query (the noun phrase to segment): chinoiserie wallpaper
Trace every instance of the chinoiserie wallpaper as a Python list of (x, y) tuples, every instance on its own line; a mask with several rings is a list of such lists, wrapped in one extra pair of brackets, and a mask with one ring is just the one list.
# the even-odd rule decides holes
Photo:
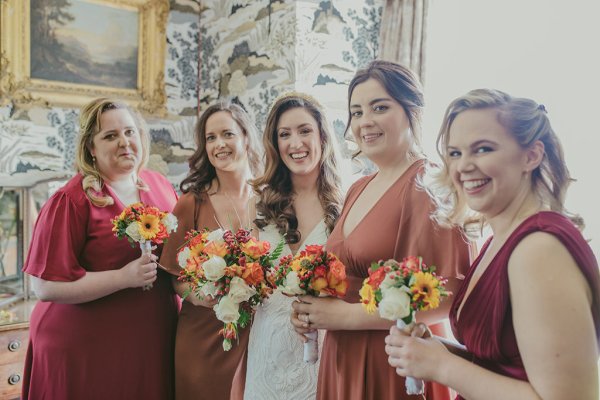
[[(291, 90), (307, 92), (322, 102), (328, 113), (328, 118), (338, 137), (342, 153), (348, 156), (350, 149), (343, 139), (346, 117), (347, 85), (356, 70), (377, 56), (379, 28), (383, 0), (171, 0), (168, 20), (165, 77), (168, 116), (161, 118), (146, 117), (152, 137), (150, 168), (160, 171), (176, 186), (187, 173), (187, 159), (194, 149), (193, 131), (197, 113), (220, 97), (234, 97), (252, 114), (258, 127), (262, 129), (269, 107), (278, 95)], [(9, 104), (0, 108), (0, 175), (33, 169), (48, 170), (73, 170), (75, 141), (78, 130), (78, 109), (36, 107), (25, 111), (15, 109)]]

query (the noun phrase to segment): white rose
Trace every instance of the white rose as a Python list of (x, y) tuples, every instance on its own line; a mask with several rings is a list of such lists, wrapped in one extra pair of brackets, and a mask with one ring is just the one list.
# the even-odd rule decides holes
[(178, 264), (181, 268), (185, 268), (187, 265), (187, 261), (190, 257), (191, 253), (191, 251), (189, 247), (185, 247), (184, 249), (179, 252), (177, 256)]
[(240, 318), (239, 309), (239, 304), (237, 304), (228, 296), (223, 296), (219, 302), (213, 308), (216, 314), (217, 319), (225, 323), (230, 323), (235, 322)]
[(297, 295), (302, 294), (305, 292), (299, 287), (300, 281), (296, 271), (290, 271), (286, 276), (283, 287), (282, 287), (281, 291), (286, 294), (291, 295)]
[(224, 259), (218, 256), (212, 256), (211, 258), (202, 264), (204, 270), (205, 276), (208, 280), (215, 281), (219, 279), (224, 275), (225, 271), (226, 263)]
[(223, 235), (225, 231), (222, 229), (216, 229), (218, 230), (211, 231), (207, 237), (207, 241), (222, 241), (223, 239)]
[(388, 274), (387, 276), (386, 274), (380, 285), (380, 289), (383, 291), (388, 289), (392, 287), (396, 284), (396, 280), (393, 278)]
[(221, 285), (216, 285), (212, 282), (206, 282), (200, 289), (200, 293), (204, 296), (212, 296), (213, 298), (217, 298), (216, 297), (217, 292)]
[(236, 276), (231, 279), (230, 284), (229, 292), (228, 296), (236, 303), (240, 303), (248, 300), (252, 295), (256, 294), (256, 290), (249, 286), (245, 282), (242, 278)]
[(410, 314), (411, 310), (410, 308), (411, 298), (405, 286), (401, 288), (392, 287), (382, 291), (382, 299), (379, 305), (379, 313), (382, 318), (393, 320), (397, 320), (406, 317)]
[(163, 219), (162, 218), (162, 222), (165, 226), (167, 233), (169, 233), (173, 232), (177, 229), (178, 225), (178, 221), (176, 217), (171, 213), (167, 213)]
[(142, 238), (139, 229), (139, 225), (137, 222), (133, 222), (128, 225), (126, 229), (126, 234), (136, 242), (140, 242)]
[(231, 350), (232, 346), (231, 341), (229, 340), (224, 340), (222, 345), (225, 352)]

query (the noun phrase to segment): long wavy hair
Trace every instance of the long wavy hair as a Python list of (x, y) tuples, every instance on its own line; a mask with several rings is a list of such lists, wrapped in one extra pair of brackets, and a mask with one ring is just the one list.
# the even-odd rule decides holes
[[(353, 92), (358, 85), (370, 79), (376, 80), (383, 86), (386, 91), (397, 103), (401, 105), (409, 121), (409, 125), (413, 141), (413, 148), (408, 151), (411, 157), (416, 158), (422, 153), (421, 146), (421, 122), (424, 104), (424, 98), (423, 89), (419, 79), (411, 70), (399, 64), (382, 60), (374, 60), (364, 68), (357, 71), (350, 83), (348, 89), (348, 118), (346, 128), (346, 134), (351, 128), (351, 123), (352, 117), (350, 109), (350, 103)], [(361, 154), (360, 148), (351, 156), (355, 158)]]
[(258, 133), (255, 126), (247, 112), (239, 105), (229, 100), (221, 100), (207, 108), (202, 114), (196, 126), (195, 133), (195, 137), (197, 148), (188, 161), (189, 165), (189, 171), (187, 177), (180, 183), (180, 188), (183, 193), (191, 192), (197, 195), (208, 191), (211, 186), (212, 182), (217, 176), (215, 167), (210, 163), (206, 149), (206, 125), (207, 121), (213, 114), (223, 111), (228, 112), (241, 129), (247, 139), (248, 149), (248, 161), (253, 176), (260, 174), (262, 165), (260, 150), (259, 145)]
[(457, 193), (449, 173), (447, 148), (449, 139), (449, 132), (453, 122), (460, 113), (472, 109), (497, 109), (497, 120), (514, 138), (524, 150), (538, 140), (543, 143), (545, 153), (539, 166), (532, 171), (531, 180), (532, 189), (545, 206), (568, 217), (582, 230), (584, 222), (580, 216), (568, 213), (564, 206), (565, 195), (569, 184), (573, 181), (566, 165), (561, 144), (549, 121), (545, 107), (528, 98), (515, 98), (499, 90), (487, 89), (476, 89), (454, 100), (447, 108), (437, 140), (437, 150), (443, 162), (441, 166), (435, 169), (430, 169), (427, 174), (428, 178), (424, 185), (432, 197), (437, 206), (433, 216), (436, 221), (444, 226), (457, 225), (472, 236), (476, 236), (486, 223), (484, 216), (469, 209), (465, 201)]
[(320, 170), (317, 182), (319, 199), (324, 211), (327, 230), (331, 232), (340, 214), (343, 198), (340, 188), (341, 182), (337, 167), (337, 158), (333, 136), (330, 133), (322, 107), (314, 98), (302, 93), (289, 93), (276, 100), (269, 113), (263, 137), (266, 163), (265, 172), (263, 176), (252, 181), (255, 190), (259, 195), (259, 200), (257, 204), (257, 211), (262, 217), (254, 221), (260, 230), (269, 224), (275, 224), (279, 232), (285, 239), (288, 244), (300, 243), (301, 236), (298, 230), (298, 222), (293, 205), (294, 188), (292, 184), (290, 171), (281, 159), (279, 151), (277, 129), (281, 116), (287, 111), (297, 108), (303, 108), (317, 121), (320, 138), (322, 153), (319, 165)]
[(138, 189), (148, 191), (148, 187), (139, 176), (139, 171), (147, 165), (149, 157), (150, 140), (147, 127), (141, 115), (134, 109), (123, 102), (107, 98), (100, 98), (93, 100), (83, 107), (80, 113), (80, 123), (79, 136), (76, 150), (75, 165), (76, 169), (83, 177), (82, 186), (86, 195), (95, 206), (104, 207), (114, 204), (114, 199), (102, 191), (104, 180), (102, 174), (96, 167), (94, 158), (91, 153), (94, 136), (102, 130), (101, 121), (101, 115), (109, 110), (123, 109), (128, 111), (132, 117), (140, 135), (142, 150), (142, 158), (136, 171), (137, 175), (136, 185)]

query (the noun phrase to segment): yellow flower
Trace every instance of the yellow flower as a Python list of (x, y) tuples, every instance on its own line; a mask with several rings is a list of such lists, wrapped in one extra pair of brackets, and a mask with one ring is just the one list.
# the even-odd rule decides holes
[(360, 289), (359, 294), (361, 298), (361, 302), (366, 311), (371, 314), (374, 313), (377, 308), (376, 303), (375, 294), (372, 286), (371, 286), (365, 282)]
[(156, 237), (159, 232), (160, 228), (160, 220), (159, 216), (151, 214), (144, 214), (140, 216), (138, 224), (139, 226), (139, 232), (142, 238), (146, 240), (150, 240)]
[(436, 308), (439, 306), (440, 298), (440, 292), (438, 288), (439, 280), (429, 272), (425, 272), (419, 271), (414, 274), (414, 282), (411, 288), (411, 292), (413, 293), (413, 300), (417, 302), (422, 301), (425, 305), (420, 309), (424, 310), (428, 310)]

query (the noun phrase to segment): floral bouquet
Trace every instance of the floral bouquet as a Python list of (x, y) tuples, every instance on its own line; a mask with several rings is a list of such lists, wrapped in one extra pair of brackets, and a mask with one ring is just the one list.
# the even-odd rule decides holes
[[(124, 209), (120, 215), (112, 219), (113, 227), (113, 231), (116, 237), (120, 239), (126, 237), (132, 246), (135, 247), (135, 243), (139, 243), (142, 254), (151, 254), (152, 250), (152, 244), (160, 244), (167, 240), (169, 234), (177, 229), (177, 219), (173, 214), (161, 211), (157, 207), (144, 205), (143, 203), (139, 202), (130, 205)], [(143, 287), (144, 290), (149, 290), (152, 286), (151, 284)]]
[(272, 288), (266, 280), (266, 273), (273, 265), (273, 261), (278, 258), (283, 247), (283, 242), (269, 255), (270, 243), (265, 241), (259, 241), (250, 235), (248, 230), (240, 229), (235, 235), (229, 230), (218, 229), (214, 231), (191, 231), (187, 233), (185, 243), (178, 252), (178, 263), (181, 269), (179, 280), (190, 284), (190, 291), (184, 297), (192, 293), (200, 298), (211, 296), (219, 300), (213, 308), (217, 318), (225, 324), (220, 333), (224, 338), (222, 347), (228, 352), (232, 346), (232, 341), (238, 337), (238, 330), (247, 326), (251, 319), (252, 312), (261, 301), (272, 293)]
[[(382, 318), (396, 321), (397, 327), (401, 329), (415, 323), (415, 311), (436, 309), (439, 305), (441, 298), (451, 294), (444, 289), (447, 280), (436, 275), (434, 266), (427, 266), (420, 257), (411, 256), (406, 258), (400, 263), (394, 260), (382, 261), (372, 264), (369, 273), (369, 277), (365, 279), (360, 290), (361, 301), (367, 312), (372, 313), (377, 309)], [(424, 390), (424, 382), (411, 377), (406, 377), (406, 384), (407, 394), (422, 394)]]
[[(274, 286), (284, 294), (291, 295), (331, 296), (341, 297), (345, 295), (348, 285), (344, 264), (333, 253), (325, 251), (321, 245), (309, 245), (295, 256), (289, 255), (281, 258), (279, 265), (274, 269), (273, 274), (270, 278)], [(304, 345), (304, 362), (315, 363), (318, 359), (318, 330), (304, 335), (309, 339)]]

